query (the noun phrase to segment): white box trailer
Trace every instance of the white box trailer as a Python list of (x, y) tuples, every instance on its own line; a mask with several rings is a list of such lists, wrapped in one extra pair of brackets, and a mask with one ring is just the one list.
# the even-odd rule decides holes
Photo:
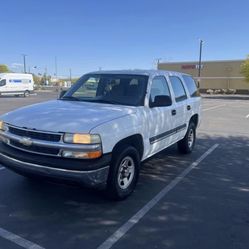
[(9, 73), (8, 73), (1, 73), (0, 76), (0, 95), (21, 95), (27, 98), (34, 89), (34, 83), (32, 74)]

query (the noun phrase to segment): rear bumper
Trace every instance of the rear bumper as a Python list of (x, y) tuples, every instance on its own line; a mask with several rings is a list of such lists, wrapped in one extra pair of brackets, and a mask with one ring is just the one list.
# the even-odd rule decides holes
[(40, 160), (30, 153), (25, 153), (14, 149), (0, 143), (0, 162), (4, 167), (8, 168), (13, 171), (20, 174), (30, 174), (44, 177), (57, 179), (66, 181), (79, 183), (84, 185), (88, 187), (96, 187), (101, 188), (106, 185), (107, 180), (109, 172), (109, 168), (111, 155), (107, 155), (97, 161), (93, 160), (87, 160), (87, 162), (83, 160), (71, 160), (57, 159), (55, 163), (53, 160), (55, 158), (45, 157), (39, 158)]

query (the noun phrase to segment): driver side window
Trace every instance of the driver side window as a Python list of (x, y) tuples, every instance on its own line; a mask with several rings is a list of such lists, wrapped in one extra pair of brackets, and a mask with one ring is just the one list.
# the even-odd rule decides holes
[(154, 102), (156, 96), (167, 96), (171, 97), (171, 96), (167, 81), (166, 81), (165, 77), (161, 76), (156, 76), (152, 81), (150, 97), (150, 101), (153, 102)]

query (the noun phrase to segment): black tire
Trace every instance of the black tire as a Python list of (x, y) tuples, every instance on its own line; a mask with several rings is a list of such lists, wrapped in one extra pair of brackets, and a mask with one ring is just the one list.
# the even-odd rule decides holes
[[(184, 154), (188, 154), (192, 152), (194, 148), (196, 139), (196, 127), (194, 123), (192, 122), (190, 122), (189, 125), (187, 132), (184, 138), (177, 143), (179, 152)], [(192, 140), (190, 143), (190, 137), (192, 133)]]
[[(114, 200), (122, 200), (128, 197), (134, 190), (136, 186), (138, 180), (140, 167), (140, 157), (138, 152), (134, 147), (127, 145), (126, 146), (122, 146), (113, 152), (113, 156), (110, 168), (107, 184), (106, 192), (109, 198), (113, 199)], [(132, 173), (128, 173), (124, 171), (119, 172), (122, 165), (121, 165), (126, 159), (129, 165), (130, 162), (130, 164), (129, 169), (134, 168), (133, 175)], [(122, 179), (120, 174), (124, 174), (122, 175), (128, 174), (128, 176), (123, 178), (127, 178), (127, 181), (130, 182), (126, 187), (123, 180), (123, 187), (122, 184)], [(130, 175), (133, 178), (129, 178), (129, 175), (130, 174)], [(130, 165), (134, 165), (134, 167), (132, 166)], [(120, 173), (123, 172), (125, 173)]]
[(24, 97), (29, 97), (30, 95), (30, 93), (27, 89), (24, 93)]

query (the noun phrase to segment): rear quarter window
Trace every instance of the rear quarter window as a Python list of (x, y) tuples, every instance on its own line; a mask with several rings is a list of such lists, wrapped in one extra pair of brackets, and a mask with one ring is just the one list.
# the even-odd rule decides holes
[(182, 76), (188, 89), (189, 93), (191, 97), (198, 97), (200, 96), (199, 91), (197, 87), (196, 83), (192, 77), (190, 76), (184, 75)]
[(176, 102), (185, 101), (183, 100), (187, 99), (187, 95), (181, 79), (179, 77), (175, 76), (171, 76), (169, 77), (171, 82), (171, 83), (175, 96), (175, 97)]

